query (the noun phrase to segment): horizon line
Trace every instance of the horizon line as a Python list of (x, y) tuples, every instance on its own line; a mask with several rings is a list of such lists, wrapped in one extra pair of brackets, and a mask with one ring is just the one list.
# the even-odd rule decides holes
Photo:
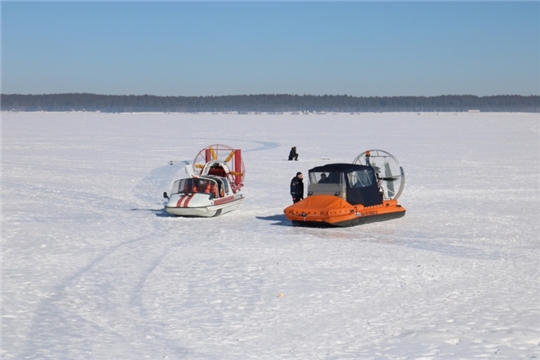
[(319, 95), (307, 94), (271, 93), (245, 94), (213, 95), (171, 95), (135, 94), (121, 94), (123, 95), (115, 94), (93, 93), (79, 92), (64, 92), (60, 93), (51, 93), (31, 94), (9, 93), (0, 93), (0, 96), (38, 96), (61, 95), (87, 95), (110, 96), (140, 96), (163, 97), (184, 97), (188, 98), (223, 97), (246, 96), (287, 96), (310, 97), (341, 97), (364, 98), (384, 98), (407, 97), (423, 97), (427, 98), (434, 97), (457, 96), (468, 96), (481, 98), (488, 97), (507, 96), (540, 97), (540, 94), (532, 94), (528, 95), (512, 94), (483, 95), (463, 94), (452, 94), (430, 95), (400, 95), (382, 96), (378, 95), (362, 96), (357, 96), (345, 94), (338, 94), (340, 95), (330, 94)]

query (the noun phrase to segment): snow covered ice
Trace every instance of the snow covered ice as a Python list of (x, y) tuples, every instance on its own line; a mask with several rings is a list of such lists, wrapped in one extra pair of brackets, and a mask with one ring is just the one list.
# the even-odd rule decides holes
[[(7, 359), (418, 359), (517, 359), (540, 358), (539, 220), (540, 122), (538, 114), (480, 113), (420, 113), (294, 115), (34, 113), (3, 113), (2, 121), (2, 358)], [(384, 149), (397, 157), (405, 170), (407, 184), (399, 202), (408, 210), (403, 219), (348, 228), (317, 229), (291, 226), (282, 212), (291, 202), (288, 185), (295, 172), (332, 162), (348, 162), (367, 149)], [(181, 170), (169, 160), (191, 160), (200, 149), (217, 142), (242, 149), (246, 169), (245, 202), (237, 211), (215, 218), (176, 218), (164, 213), (162, 195)], [(300, 161), (286, 161), (291, 146), (297, 146)]]

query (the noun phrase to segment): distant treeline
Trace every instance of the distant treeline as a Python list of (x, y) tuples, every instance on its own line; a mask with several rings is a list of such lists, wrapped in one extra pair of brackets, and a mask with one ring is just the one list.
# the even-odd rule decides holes
[(104, 95), (82, 93), (31, 95), (1, 94), (1, 111), (94, 111), (118, 113), (123, 112), (236, 112), (241, 113), (274, 112), (460, 112), (474, 110), (485, 112), (540, 112), (540, 96), (501, 95), (480, 97), (471, 95), (451, 95), (427, 97), (413, 96), (381, 97), (356, 97), (344, 95), (325, 95), (321, 96), (307, 95), (242, 95), (191, 97), (175, 96), (129, 95)]

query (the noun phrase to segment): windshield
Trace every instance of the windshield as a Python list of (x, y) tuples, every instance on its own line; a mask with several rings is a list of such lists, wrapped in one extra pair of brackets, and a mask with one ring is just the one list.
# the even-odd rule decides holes
[(173, 185), (172, 194), (179, 193), (205, 193), (209, 194), (212, 193), (217, 194), (217, 184), (215, 181), (207, 179), (191, 178), (177, 180)]
[(309, 175), (310, 184), (321, 184), (325, 183), (330, 184), (341, 184), (341, 173), (339, 172), (310, 172)]

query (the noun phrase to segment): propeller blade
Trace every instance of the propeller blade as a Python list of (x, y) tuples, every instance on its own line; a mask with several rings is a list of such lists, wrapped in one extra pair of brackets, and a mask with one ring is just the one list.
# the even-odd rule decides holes
[(210, 150), (212, 157), (213, 160), (217, 160), (217, 155), (215, 151), (211, 146), (210, 149)]
[(228, 172), (232, 175), (239, 176), (243, 176), (243, 173), (232, 171)]
[[(386, 180), (388, 181), (387, 184), (388, 196), (391, 198), (393, 198), (395, 194), (394, 184), (393, 181), (395, 179), (390, 179), (392, 180)], [(391, 171), (390, 164), (386, 163), (385, 164), (384, 166), (385, 170), (385, 177), (388, 178), (392, 178), (393, 176), (392, 172)]]
[(205, 165), (203, 164), (195, 164), (196, 169), (197, 168), (201, 168), (200, 169), (204, 168)]
[(225, 160), (225, 162), (229, 162), (232, 158), (235, 152), (235, 150), (233, 150), (228, 156)]

